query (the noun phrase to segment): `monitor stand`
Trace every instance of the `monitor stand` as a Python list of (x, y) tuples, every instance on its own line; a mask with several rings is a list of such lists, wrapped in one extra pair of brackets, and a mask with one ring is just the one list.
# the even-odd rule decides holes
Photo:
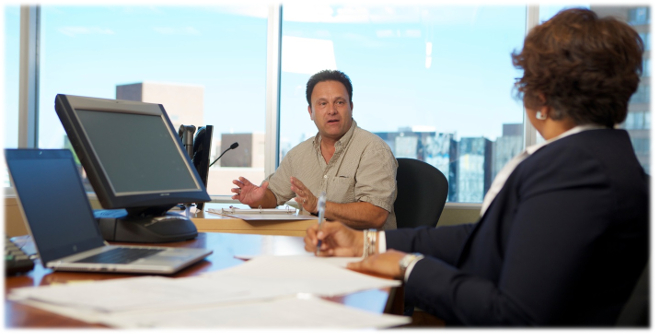
[(106, 241), (125, 242), (148, 243), (161, 243), (183, 241), (195, 238), (198, 233), (195, 225), (190, 219), (179, 213), (167, 212), (168, 208), (162, 212), (156, 212), (162, 210), (155, 210), (156, 214), (141, 209), (133, 210), (95, 210), (94, 214), (103, 237)]

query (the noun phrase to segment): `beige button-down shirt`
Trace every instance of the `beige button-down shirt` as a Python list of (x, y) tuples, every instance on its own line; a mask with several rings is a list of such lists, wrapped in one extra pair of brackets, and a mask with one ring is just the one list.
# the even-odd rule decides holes
[(313, 194), (317, 196), (324, 191), (328, 201), (339, 203), (367, 202), (386, 210), (390, 213), (383, 227), (384, 230), (397, 228), (393, 207), (396, 197), (396, 178), (397, 162), (390, 148), (380, 137), (358, 127), (355, 120), (349, 130), (335, 145), (335, 153), (327, 164), (321, 153), (320, 144), (320, 134), (299, 144), (287, 153), (276, 172), (268, 176), (269, 188), (276, 197), (278, 206), (283, 204), (296, 196), (291, 189), (290, 177), (294, 176), (310, 189)]

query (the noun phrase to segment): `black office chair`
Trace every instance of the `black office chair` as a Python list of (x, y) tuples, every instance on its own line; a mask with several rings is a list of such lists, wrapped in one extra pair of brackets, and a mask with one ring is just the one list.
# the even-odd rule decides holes
[(394, 205), (394, 209), (398, 228), (407, 228), (423, 226), (430, 226), (435, 227), (439, 219), (448, 196), (448, 181), (441, 171), (429, 164), (419, 160), (408, 158), (397, 158), (398, 163), (397, 176), (397, 197)]

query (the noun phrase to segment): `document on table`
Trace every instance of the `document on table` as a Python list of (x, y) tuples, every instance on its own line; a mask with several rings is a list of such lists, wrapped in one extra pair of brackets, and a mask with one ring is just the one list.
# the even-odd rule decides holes
[(240, 209), (232, 208), (224, 209), (226, 208), (217, 209), (209, 208), (206, 212), (246, 220), (287, 220), (285, 221), (294, 220), (308, 220), (317, 219), (317, 217), (306, 214), (301, 214), (296, 208), (282, 209)]
[[(341, 305), (321, 306), (324, 302), (290, 300), (281, 306), (271, 302), (280, 298), (288, 299), (299, 294), (329, 296), (346, 294), (359, 291), (401, 285), (400, 281), (379, 278), (354, 272), (343, 268), (347, 262), (361, 260), (357, 258), (319, 258), (311, 256), (260, 256), (234, 267), (196, 277), (182, 278), (172, 278), (152, 276), (107, 280), (84, 283), (12, 289), (7, 298), (80, 320), (95, 323), (102, 322), (111, 326), (126, 327), (187, 327), (196, 323), (207, 312), (234, 312), (266, 312), (263, 316), (254, 317), (262, 321), (240, 319), (234, 316), (219, 317), (204, 325), (209, 326), (262, 327), (277, 326), (288, 327), (310, 325), (276, 313), (287, 307), (298, 307), (300, 313), (293, 315), (301, 318), (312, 319), (322, 313), (339, 315)], [(394, 326), (397, 322), (385, 322), (387, 318), (374, 315), (369, 322), (362, 321), (363, 327)], [(334, 326), (350, 327), (350, 318), (344, 317), (342, 322), (334, 322)], [(166, 319), (165, 313), (175, 313), (177, 318)], [(323, 316), (324, 321), (333, 322), (332, 316)], [(319, 327), (324, 325), (320, 320), (312, 324)], [(140, 319), (151, 319), (143, 323)], [(344, 313), (354, 311), (349, 308)], [(139, 315), (138, 319), (130, 315)]]
[(245, 285), (233, 285), (231, 281), (226, 284), (221, 284), (211, 279), (203, 277), (194, 277), (179, 279), (163, 277), (148, 276), (140, 277), (98, 281), (86, 283), (59, 285), (12, 289), (7, 299), (16, 300), (29, 300), (57, 305), (103, 312), (110, 312), (129, 311), (143, 309), (181, 307), (191, 305), (213, 304), (223, 302), (231, 302), (252, 299), (270, 298), (279, 295), (277, 291), (270, 292), (262, 291), (258, 294), (253, 294), (253, 289)]
[(233, 278), (246, 281), (259, 281), (262, 286), (267, 286), (267, 289), (285, 291), (292, 290), (296, 293), (306, 293), (324, 296), (342, 295), (368, 289), (373, 289), (400, 286), (401, 281), (381, 278), (355, 272), (344, 268), (346, 263), (361, 260), (361, 258), (324, 258), (298, 255), (300, 256), (261, 256), (255, 257), (241, 265), (215, 272), (205, 274), (204, 276), (213, 278), (218, 281)]
[(382, 314), (377, 314), (361, 310), (313, 297), (303, 298), (288, 297), (274, 300), (226, 306), (219, 306), (193, 309), (173, 310), (165, 312), (133, 313), (114, 315), (105, 315), (100, 318), (100, 322), (112, 327), (123, 328), (240, 328), (269, 328), (273, 329), (300, 328), (348, 328), (352, 329), (361, 328), (383, 328), (407, 324), (412, 321), (410, 317)]

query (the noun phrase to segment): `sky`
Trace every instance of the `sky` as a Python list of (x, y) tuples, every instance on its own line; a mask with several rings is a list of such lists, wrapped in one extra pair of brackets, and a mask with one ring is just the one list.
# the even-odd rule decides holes
[[(511, 66), (510, 52), (520, 49), (525, 32), (525, 5), (464, 6), (442, 5), (317, 5), (309, 7), (300, 3), (292, 3), (283, 9), (283, 36), (304, 38), (319, 44), (283, 44), (283, 57), (293, 57), (294, 62), (314, 63), (314, 68), (335, 67), (349, 75), (353, 83), (354, 118), (361, 127), (373, 132), (397, 131), (399, 127), (424, 126), (439, 132), (455, 133), (459, 137), (486, 137), (493, 140), (500, 135), (503, 123), (522, 123), (523, 107), (512, 97), (512, 83), (521, 73)], [(265, 116), (267, 6), (261, 2), (246, 6), (150, 6), (112, 6), (44, 5), (41, 12), (42, 22), (39, 107), (40, 113), (39, 146), (44, 147), (62, 147), (64, 132), (54, 111), (54, 96), (59, 93), (114, 99), (116, 85), (148, 81), (198, 85), (204, 87), (204, 122), (215, 126), (219, 133), (264, 132)], [(299, 73), (292, 70), (281, 73), (281, 141), (290, 147), (317, 131), (306, 111), (305, 84), (311, 73)], [(5, 134), (6, 148), (16, 144), (18, 82), (18, 6), (5, 6)]]

